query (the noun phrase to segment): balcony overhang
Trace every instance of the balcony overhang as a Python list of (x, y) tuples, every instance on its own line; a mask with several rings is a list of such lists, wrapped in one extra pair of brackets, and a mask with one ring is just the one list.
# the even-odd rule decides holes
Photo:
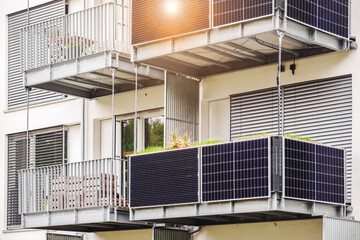
[(346, 51), (350, 49), (350, 45), (349, 40), (305, 25), (290, 19), (280, 17), (278, 12), (273, 16), (262, 18), (251, 21), (233, 24), (167, 39), (143, 44), (134, 45), (133, 61), (167, 69), (172, 71), (197, 77), (203, 77), (215, 74), (274, 63), (278, 61), (278, 55), (279, 43), (278, 30), (282, 31), (284, 35), (282, 46), (283, 60), (288, 60), (296, 58), (301, 58), (325, 53)]
[(245, 223), (288, 220), (310, 219), (319, 218), (325, 216), (329, 217), (344, 218), (345, 207), (320, 203), (301, 201), (293, 199), (281, 198), (278, 195), (274, 194), (268, 198), (237, 201), (225, 201), (221, 202), (205, 203), (182, 205), (167, 206), (148, 208), (137, 208), (131, 209), (130, 219), (134, 221), (144, 221), (170, 223), (188, 225), (214, 225), (236, 223)]
[[(128, 57), (123, 57), (113, 51), (108, 51), (100, 53), (89, 55), (66, 61), (55, 63), (45, 66), (28, 70), (24, 72), (25, 87), (32, 87), (72, 95), (85, 98), (95, 98), (112, 94), (112, 69), (115, 69), (115, 93), (118, 93), (133, 90), (135, 87), (135, 67), (130, 61)], [(164, 78), (164, 71), (155, 68), (141, 65), (138, 70), (138, 84), (139, 88), (153, 86), (163, 84)]]
[(122, 230), (143, 229), (152, 227), (152, 225), (144, 222), (131, 222), (129, 219), (129, 213), (127, 209), (119, 209), (111, 207), (95, 207), (93, 208), (82, 208), (69, 210), (53, 211), (38, 213), (22, 214), (22, 227), (26, 229), (35, 229), (56, 230), (67, 231), (90, 232)]

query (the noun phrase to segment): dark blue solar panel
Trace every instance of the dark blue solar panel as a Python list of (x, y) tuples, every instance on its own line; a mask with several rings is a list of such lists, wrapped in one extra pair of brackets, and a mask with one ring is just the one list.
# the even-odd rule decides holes
[(316, 186), (317, 200), (322, 201), (336, 203), (344, 203), (345, 191), (345, 183), (344, 154), (345, 154), (344, 150), (324, 146), (318, 145), (316, 147)]
[(198, 148), (190, 148), (188, 149), (161, 152), (152, 154), (146, 154), (131, 157), (130, 170), (130, 207), (140, 207), (177, 204), (190, 203), (198, 202)]
[(307, 142), (290, 139), (285, 139), (285, 195), (288, 197), (334, 203), (345, 203), (345, 154), (344, 150), (334, 148)]
[(214, 0), (214, 6), (213, 10), (214, 14), (214, 26), (224, 25), (239, 22), (256, 18), (269, 15), (273, 13), (273, 0), (255, 0), (257, 1), (251, 0)]
[(289, 197), (312, 200), (316, 200), (315, 195), (315, 181), (316, 177), (315, 168), (315, 144), (289, 139), (285, 139), (285, 195)]
[(234, 177), (235, 185), (235, 199), (250, 198), (268, 196), (269, 194), (269, 157), (268, 138), (255, 140), (236, 142), (235, 145), (235, 179)]
[(223, 200), (234, 199), (234, 160), (233, 158), (234, 154), (233, 149), (234, 145), (232, 142), (227, 144), (221, 144), (203, 147), (202, 152), (202, 183), (203, 201), (210, 201)]
[(203, 194), (203, 201), (213, 201), (250, 198), (259, 197), (265, 197), (269, 195), (269, 171), (268, 138), (251, 140), (215, 145), (203, 147), (202, 152), (202, 174), (203, 180), (202, 184)]
[(348, 37), (349, 29), (349, 1), (347, 0), (288, 0), (288, 4), (287, 9), (289, 17), (294, 19), (305, 23), (315, 27), (343, 37)]

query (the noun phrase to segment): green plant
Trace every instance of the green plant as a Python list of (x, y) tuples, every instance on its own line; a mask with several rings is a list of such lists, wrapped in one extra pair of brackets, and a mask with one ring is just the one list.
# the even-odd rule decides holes
[(170, 141), (168, 144), (169, 148), (171, 149), (175, 149), (184, 148), (192, 146), (191, 139), (188, 133), (184, 133), (180, 136), (177, 135), (176, 132), (174, 133), (170, 133)]
[(169, 150), (169, 148), (161, 147), (148, 147), (143, 150), (136, 153), (138, 154), (147, 153), (162, 151)]
[[(242, 140), (256, 138), (271, 136), (273, 136), (277, 134), (265, 133), (258, 133), (260, 134), (248, 135), (244, 135), (237, 138), (234, 140)], [(309, 137), (305, 137), (298, 134), (288, 133), (287, 134), (286, 132), (285, 137), (292, 138), (300, 140), (308, 141), (312, 142), (316, 142), (315, 141), (313, 138)]]
[(224, 142), (223, 140), (219, 139), (211, 139), (207, 140), (199, 142), (195, 142), (191, 145), (196, 146), (206, 145), (220, 143)]

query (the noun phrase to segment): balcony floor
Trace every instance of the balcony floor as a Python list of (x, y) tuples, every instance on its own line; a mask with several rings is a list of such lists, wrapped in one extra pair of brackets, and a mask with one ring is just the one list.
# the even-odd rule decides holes
[(245, 223), (288, 220), (307, 219), (317, 218), (325, 216), (339, 218), (344, 217), (344, 207), (340, 206), (293, 199), (282, 198), (280, 199), (274, 195), (269, 198), (247, 200), (206, 203), (193, 204), (146, 208), (135, 208), (131, 209), (131, 219), (135, 221), (143, 221), (189, 225), (195, 225), (199, 226), (208, 225), (215, 225), (239, 223)]
[[(115, 93), (130, 91), (135, 88), (135, 68), (128, 58), (119, 57), (116, 53), (110, 51), (81, 57), (77, 59), (61, 62), (46, 66), (25, 71), (25, 85), (27, 86), (85, 98), (95, 98), (112, 94), (112, 73), (111, 68), (115, 69)], [(163, 84), (164, 78), (164, 72), (161, 70), (143, 66), (140, 66), (138, 70), (138, 87), (143, 88)]]
[(22, 227), (26, 229), (34, 229), (57, 230), (66, 231), (89, 232), (125, 230), (152, 228), (152, 224), (147, 224), (143, 222), (129, 222), (129, 212), (108, 207), (97, 207), (95, 208), (88, 208), (69, 210), (63, 210), (48, 212), (25, 214), (22, 215)]
[[(186, 74), (196, 77), (201, 77), (274, 63), (278, 61), (279, 38), (277, 33), (276, 20), (275, 16), (249, 22), (235, 24), (219, 28), (174, 38), (136, 46), (136, 52), (134, 61), (171, 70), (175, 72)], [(332, 52), (347, 50), (347, 41), (338, 37), (313, 29), (289, 19), (286, 20), (286, 28), (282, 29), (285, 35), (282, 46), (282, 55), (283, 61), (295, 59)]]

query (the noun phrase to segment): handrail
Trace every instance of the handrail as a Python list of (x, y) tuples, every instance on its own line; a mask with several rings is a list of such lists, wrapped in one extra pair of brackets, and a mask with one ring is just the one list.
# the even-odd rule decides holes
[(24, 71), (48, 65), (59, 62), (62, 62), (106, 51), (117, 51), (126, 54), (130, 54), (130, 11), (129, 6), (110, 2), (105, 4), (90, 8), (81, 11), (44, 21), (21, 28), (20, 38), (21, 48), (21, 69)]
[(128, 207), (127, 168), (127, 161), (116, 159), (108, 158), (102, 159), (64, 164), (38, 168), (21, 170), (18, 172), (19, 176), (19, 210), (20, 214), (36, 213), (61, 210), (65, 210), (94, 207), (104, 207), (108, 206), (117, 207)]

